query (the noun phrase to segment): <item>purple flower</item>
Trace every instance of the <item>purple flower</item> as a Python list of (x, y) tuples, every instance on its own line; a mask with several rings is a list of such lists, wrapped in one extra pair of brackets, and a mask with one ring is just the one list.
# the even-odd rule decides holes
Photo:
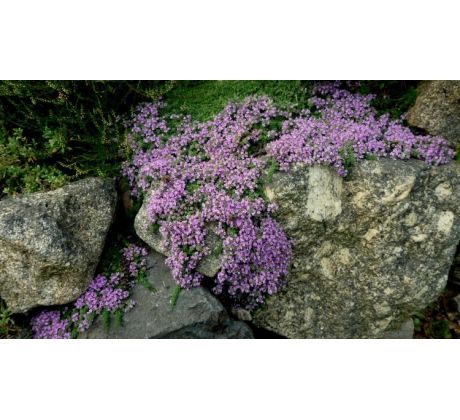
[(31, 326), (34, 338), (49, 339), (66, 339), (70, 338), (70, 332), (68, 331), (69, 321), (66, 319), (61, 318), (61, 314), (60, 311), (54, 310), (53, 311), (45, 310), (33, 318), (31, 322)]
[[(231, 103), (212, 120), (201, 123), (193, 122), (190, 116), (164, 116), (161, 111), (163, 103), (147, 104), (140, 107), (135, 115), (129, 136), (133, 157), (124, 166), (123, 173), (127, 177), (134, 195), (148, 194), (147, 213), (150, 222), (157, 227), (170, 254), (166, 261), (176, 282), (186, 289), (202, 284), (203, 276), (197, 271), (198, 263), (211, 254), (221, 253), (222, 267), (216, 278), (214, 293), (226, 293), (236, 305), (240, 304), (252, 309), (284, 284), (291, 255), (291, 244), (273, 218), (277, 206), (266, 203), (260, 190), (268, 158), (277, 163), (281, 170), (288, 170), (293, 164), (328, 165), (334, 167), (339, 175), (345, 176), (355, 162), (368, 158), (390, 157), (396, 159), (418, 158), (435, 165), (446, 163), (454, 156), (443, 138), (415, 135), (400, 121), (391, 121), (388, 115), (379, 116), (370, 104), (374, 96), (356, 94), (342, 88), (342, 82), (318, 83), (310, 101), (311, 109), (300, 110), (295, 114), (291, 110), (279, 111), (267, 97), (249, 97), (240, 103)], [(206, 238), (211, 230), (220, 237), (223, 249), (208, 249)], [(274, 129), (274, 120), (283, 120), (281, 130)], [(136, 273), (134, 265), (129, 271)], [(352, 82), (349, 87), (358, 85)], [(172, 123), (174, 130), (168, 128)]]
[(132, 244), (122, 250), (125, 272), (113, 272), (110, 276), (98, 275), (94, 277), (86, 291), (79, 297), (71, 308), (66, 307), (60, 311), (56, 310), (52, 311), (44, 310), (32, 319), (31, 324), (34, 338), (71, 338), (72, 331), (83, 332), (89, 328), (93, 319), (104, 311), (112, 313), (119, 310), (126, 312), (134, 307), (135, 303), (132, 299), (128, 299), (130, 295), (129, 288), (133, 286), (134, 281), (141, 271), (146, 268), (146, 257), (148, 253), (145, 248)]
[(300, 116), (285, 121), (281, 134), (278, 139), (270, 143), (267, 147), (268, 154), (277, 160), (283, 170), (288, 170), (292, 164), (298, 163), (309, 164), (329, 164), (336, 168), (339, 175), (345, 176), (348, 172), (347, 160), (351, 158), (357, 161), (370, 156), (377, 157), (390, 157), (394, 159), (407, 159), (414, 157), (425, 160), (427, 163), (436, 165), (448, 163), (455, 155), (445, 140), (439, 137), (414, 135), (401, 121), (390, 121), (388, 114), (378, 117), (371, 105), (372, 95), (360, 95), (340, 88), (340, 83), (324, 83), (316, 86), (315, 91), (316, 95), (310, 101), (317, 109), (317, 113), (313, 115), (307, 111)]
[[(276, 207), (267, 204), (256, 192), (267, 161), (253, 155), (254, 148), (263, 151), (263, 132), (273, 118), (281, 115), (267, 97), (257, 98), (249, 97), (239, 104), (230, 103), (219, 115), (209, 122), (195, 123), (188, 117), (179, 118), (175, 115), (176, 129), (173, 135), (164, 127), (165, 119), (159, 115), (162, 104), (148, 105), (146, 109), (141, 108), (134, 120), (131, 136), (134, 154), (132, 161), (125, 165), (124, 172), (130, 182), (135, 195), (154, 189), (147, 204), (147, 213), (151, 223), (157, 225), (170, 254), (166, 261), (176, 282), (184, 288), (188, 288), (200, 285), (204, 278), (196, 269), (202, 259), (216, 251), (207, 247), (206, 238), (211, 227), (221, 240), (224, 247), (221, 251), (224, 264), (216, 280), (215, 293), (227, 292), (235, 303), (253, 307), (281, 287), (290, 259), (290, 242), (270, 215)], [(271, 244), (278, 241), (274, 247), (262, 244), (266, 240)], [(270, 138), (276, 133), (270, 129)]]

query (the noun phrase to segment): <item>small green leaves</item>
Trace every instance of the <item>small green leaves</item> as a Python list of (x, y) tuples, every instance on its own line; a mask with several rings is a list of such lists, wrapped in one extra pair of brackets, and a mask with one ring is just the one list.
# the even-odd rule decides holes
[(154, 223), (150, 225), (148, 229), (150, 233), (154, 234), (158, 234), (160, 229), (160, 224), (158, 223)]
[(198, 143), (194, 141), (187, 146), (187, 154), (190, 156), (198, 156), (198, 153), (199, 155), (201, 149)]
[(78, 327), (75, 324), (71, 331), (71, 338), (73, 339), (77, 339), (79, 335)]
[(339, 153), (343, 160), (344, 165), (346, 170), (348, 171), (356, 165), (356, 158), (353, 146), (354, 145), (350, 142), (345, 144), (342, 148)]
[(191, 182), (187, 183), (186, 188), (187, 192), (191, 194), (195, 192), (195, 191), (199, 189), (202, 183), (198, 181), (193, 181), (195, 182)]
[(221, 242), (219, 242), (213, 250), (212, 253), (213, 256), (216, 257), (220, 256), (223, 252), (223, 243)]
[(12, 314), (0, 301), (0, 338), (8, 338), (11, 332), (12, 333), (15, 329), (15, 324), (12, 318)]
[(185, 245), (181, 247), (182, 251), (188, 256), (192, 256), (195, 252), (194, 248), (188, 245)]
[(111, 314), (109, 310), (104, 308), (101, 313), (102, 324), (105, 330), (109, 330), (111, 322)]
[(123, 309), (119, 308), (114, 312), (115, 325), (119, 327), (122, 327), (123, 325), (124, 317), (124, 313)]
[(155, 294), (156, 290), (154, 286), (150, 283), (147, 277), (147, 272), (144, 270), (142, 270), (139, 274), (137, 278), (137, 283), (141, 285), (151, 292)]
[(171, 306), (175, 306), (177, 302), (179, 296), (182, 290), (181, 286), (177, 284), (173, 290), (170, 300), (170, 302)]
[(227, 233), (231, 236), (236, 237), (238, 234), (239, 230), (236, 228), (232, 227), (228, 227), (227, 229)]
[(67, 134), (65, 129), (52, 129), (45, 127), (43, 131), (43, 138), (49, 141), (45, 148), (47, 152), (50, 156), (57, 153), (64, 154), (68, 148), (67, 139)]
[(279, 171), (279, 166), (278, 162), (274, 159), (272, 158), (268, 161), (267, 166), (266, 173), (266, 177), (264, 181), (267, 183), (271, 183), (273, 181), (273, 177), (276, 172)]

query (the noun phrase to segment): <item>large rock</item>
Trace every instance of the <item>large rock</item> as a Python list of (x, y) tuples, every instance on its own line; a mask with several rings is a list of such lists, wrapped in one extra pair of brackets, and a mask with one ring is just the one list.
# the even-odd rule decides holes
[(266, 189), (267, 197), (279, 206), (279, 221), (294, 243), (292, 265), (286, 289), (269, 299), (266, 309), (258, 310), (253, 316), (253, 322), (258, 326), (292, 338), (338, 338), (391, 337), (391, 331), (399, 330), (413, 312), (423, 308), (436, 299), (445, 286), (455, 250), (460, 238), (460, 166), (453, 163), (445, 166), (431, 167), (420, 161), (413, 160), (406, 162), (383, 159), (378, 161), (364, 161), (353, 170), (349, 180), (342, 179), (329, 167), (298, 167), (287, 173), (275, 174), (273, 181)]
[(69, 303), (76, 299), (88, 286), (97, 266), (105, 241), (106, 236), (114, 215), (116, 200), (116, 193), (113, 180), (98, 178), (88, 178), (50, 192), (32, 194), (0, 201), (0, 295), (13, 313), (23, 313), (34, 307)]
[(164, 263), (164, 257), (156, 252), (149, 256), (148, 265), (148, 280), (155, 289), (154, 293), (141, 285), (136, 285), (133, 291), (133, 298), (136, 302), (135, 307), (124, 315), (124, 321), (122, 326), (112, 323), (108, 329), (99, 320), (85, 333), (79, 338), (125, 338), (130, 339), (155, 338), (253, 338), (252, 330), (244, 323), (230, 319), (223, 305), (202, 286), (181, 292), (174, 307), (170, 302), (175, 285), (168, 268)]
[(460, 81), (425, 81), (420, 83), (418, 90), (419, 94), (413, 107), (408, 111), (407, 118), (410, 125), (423, 129), (433, 135), (439, 135), (447, 139), (452, 147), (457, 147), (460, 143)]
[[(164, 241), (162, 235), (158, 232), (153, 232), (150, 228), (151, 224), (148, 219), (147, 210), (147, 205), (154, 190), (152, 190), (150, 194), (148, 194), (136, 216), (134, 224), (135, 230), (138, 236), (154, 250), (164, 255), (169, 256), (169, 250), (164, 245)], [(198, 266), (198, 271), (209, 277), (214, 277), (219, 271), (221, 264), (221, 256), (215, 253), (211, 252), (212, 253), (201, 261)], [(209, 233), (206, 237), (205, 242), (206, 246), (211, 250), (215, 250), (222, 243), (219, 237), (213, 230), (213, 225), (208, 226)]]

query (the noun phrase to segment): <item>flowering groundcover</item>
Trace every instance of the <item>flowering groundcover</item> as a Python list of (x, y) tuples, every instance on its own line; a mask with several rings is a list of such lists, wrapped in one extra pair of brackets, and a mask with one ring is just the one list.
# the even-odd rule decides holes
[[(211, 253), (222, 257), (222, 265), (216, 277), (213, 289), (214, 293), (227, 295), (234, 305), (254, 309), (284, 285), (292, 253), (291, 243), (276, 220), (276, 206), (268, 203), (263, 191), (264, 184), (275, 170), (287, 171), (294, 164), (333, 166), (340, 176), (346, 176), (357, 161), (385, 157), (400, 159), (419, 158), (432, 165), (446, 164), (455, 155), (442, 137), (415, 135), (401, 120), (391, 120), (388, 114), (379, 116), (371, 104), (373, 96), (354, 93), (342, 87), (342, 82), (316, 84), (308, 109), (278, 109), (268, 97), (248, 97), (240, 103), (231, 103), (214, 118), (206, 122), (194, 122), (188, 115), (164, 115), (162, 102), (141, 105), (133, 119), (128, 141), (132, 151), (132, 157), (124, 166), (123, 173), (128, 178), (133, 195), (148, 198), (147, 211), (151, 229), (161, 234), (170, 252), (166, 261), (177, 283), (185, 289), (202, 284), (203, 276), (197, 270), (199, 262)], [(208, 249), (205, 241), (211, 226), (222, 242), (222, 248)]]

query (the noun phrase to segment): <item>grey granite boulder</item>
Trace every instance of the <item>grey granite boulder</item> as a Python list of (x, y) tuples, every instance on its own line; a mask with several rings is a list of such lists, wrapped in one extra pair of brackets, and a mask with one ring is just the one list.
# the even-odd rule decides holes
[(169, 270), (164, 261), (165, 257), (155, 252), (148, 257), (148, 281), (156, 290), (152, 292), (142, 285), (136, 285), (133, 291), (133, 298), (136, 302), (135, 307), (125, 314), (122, 326), (112, 323), (108, 329), (99, 321), (80, 337), (94, 339), (99, 338), (136, 339), (159, 338), (223, 338), (227, 339), (240, 338), (253, 338), (252, 330), (243, 322), (231, 320), (224, 307), (209, 291), (202, 287), (197, 287), (190, 290), (182, 290), (174, 307), (171, 303), (171, 296), (175, 286)]
[(422, 81), (418, 87), (418, 96), (414, 105), (408, 112), (407, 117), (409, 124), (425, 130), (432, 135), (439, 135), (447, 139), (453, 148), (460, 145), (460, 81)]
[(293, 259), (286, 289), (268, 299), (267, 308), (258, 310), (253, 316), (254, 324), (290, 338), (380, 338), (400, 329), (414, 311), (423, 308), (436, 299), (446, 284), (449, 270), (460, 236), (460, 166), (454, 163), (434, 168), (420, 161), (412, 160), (406, 162), (383, 159), (378, 161), (364, 161), (353, 169), (350, 179), (342, 179), (329, 167), (298, 167), (289, 172), (275, 174), (273, 181), (265, 190), (270, 200), (279, 206), (278, 220), (293, 241)]
[(23, 313), (34, 307), (63, 304), (73, 301), (86, 289), (94, 273), (104, 246), (106, 236), (115, 212), (116, 194), (113, 180), (98, 178), (87, 178), (50, 192), (32, 194), (0, 201), (0, 295), (13, 313)]

